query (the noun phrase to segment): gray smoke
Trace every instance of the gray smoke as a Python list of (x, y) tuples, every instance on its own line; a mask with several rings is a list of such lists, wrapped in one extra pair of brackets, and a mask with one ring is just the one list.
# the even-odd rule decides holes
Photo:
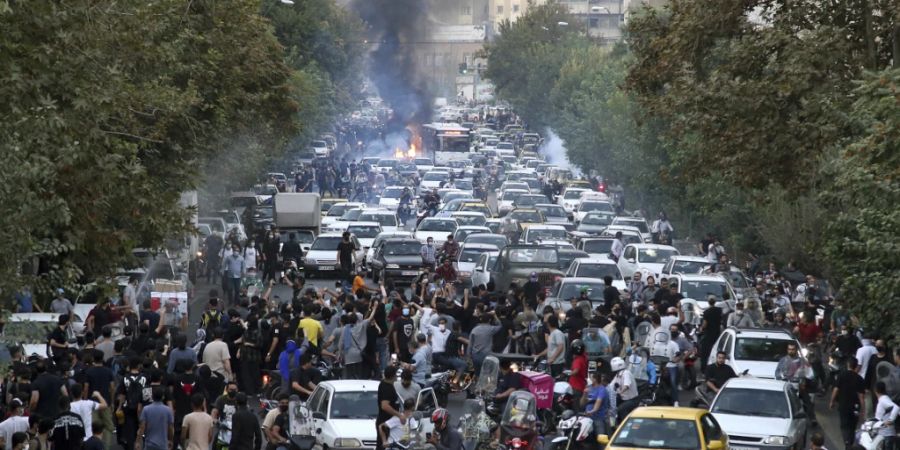
[(433, 96), (428, 89), (425, 77), (418, 73), (415, 66), (414, 51), (416, 45), (428, 39), (427, 2), (422, 0), (353, 0), (353, 8), (369, 26), (369, 38), (378, 43), (369, 56), (369, 77), (377, 88), (380, 96), (390, 105), (394, 112), (394, 117), (388, 122), (388, 132), (398, 132), (411, 123), (422, 124), (430, 121)]
[(543, 143), (539, 149), (539, 153), (544, 155), (547, 162), (572, 171), (573, 175), (580, 176), (581, 172), (580, 168), (570, 162), (567, 156), (567, 150), (564, 142), (552, 129), (548, 128), (544, 131), (546, 137)]

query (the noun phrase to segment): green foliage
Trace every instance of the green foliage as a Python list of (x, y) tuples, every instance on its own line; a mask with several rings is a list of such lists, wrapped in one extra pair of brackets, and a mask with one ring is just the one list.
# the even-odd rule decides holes
[(839, 157), (827, 169), (834, 177), (834, 188), (822, 194), (822, 201), (835, 207), (836, 215), (827, 228), (828, 237), (826, 255), (835, 274), (843, 281), (842, 292), (853, 310), (869, 328), (882, 331), (882, 335), (900, 336), (900, 324), (896, 319), (896, 309), (900, 300), (900, 222), (900, 138), (900, 69), (867, 75), (854, 94), (857, 98), (850, 113), (854, 125), (865, 132), (844, 148)]
[[(292, 97), (291, 69), (282, 62), (283, 50), (257, 11), (256, 1), (232, 0), (161, 1), (137, 3), (74, 1), (68, 2), (15, 2), (0, 17), (0, 63), (5, 69), (0, 75), (0, 117), (0, 149), (9, 165), (0, 174), (0, 237), (3, 241), (0, 287), (7, 294), (23, 283), (33, 283), (39, 292), (105, 275), (130, 261), (132, 247), (155, 247), (167, 237), (187, 229), (186, 212), (176, 205), (181, 192), (196, 187), (198, 168), (219, 156), (223, 147), (247, 136), (272, 155), (295, 130), (297, 103)], [(41, 270), (36, 280), (18, 274), (23, 262)]]

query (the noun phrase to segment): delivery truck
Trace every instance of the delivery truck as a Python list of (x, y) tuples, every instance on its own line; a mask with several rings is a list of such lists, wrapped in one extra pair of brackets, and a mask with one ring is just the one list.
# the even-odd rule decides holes
[(274, 221), (279, 231), (282, 243), (288, 242), (290, 232), (294, 234), (304, 251), (308, 250), (313, 241), (320, 231), (321, 219), (321, 200), (319, 194), (310, 193), (280, 192), (274, 196)]

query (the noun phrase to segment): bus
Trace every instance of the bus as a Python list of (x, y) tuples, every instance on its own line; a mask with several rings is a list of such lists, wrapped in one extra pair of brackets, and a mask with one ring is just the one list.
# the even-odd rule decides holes
[(423, 156), (431, 158), (437, 164), (445, 164), (452, 160), (468, 159), (469, 155), (471, 151), (469, 130), (455, 123), (433, 123), (422, 126), (422, 136)]

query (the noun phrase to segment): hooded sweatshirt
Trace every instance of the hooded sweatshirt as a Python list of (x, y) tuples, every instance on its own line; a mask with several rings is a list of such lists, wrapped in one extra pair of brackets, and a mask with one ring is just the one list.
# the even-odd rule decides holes
[(290, 373), (292, 369), (299, 367), (301, 356), (303, 353), (303, 349), (299, 346), (298, 346), (294, 340), (288, 340), (286, 343), (285, 349), (279, 356), (278, 368), (281, 375), (281, 380), (290, 380)]

